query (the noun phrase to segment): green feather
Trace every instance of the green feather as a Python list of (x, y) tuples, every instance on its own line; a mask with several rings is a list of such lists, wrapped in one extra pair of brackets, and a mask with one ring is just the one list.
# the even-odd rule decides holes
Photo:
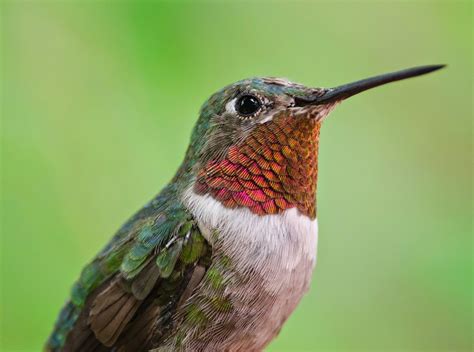
[[(64, 307), (60, 316), (57, 321), (55, 329), (49, 340), (47, 349), (57, 350), (63, 347), (67, 340), (67, 336), (73, 328), (87, 300), (94, 291), (98, 287), (108, 279), (116, 277), (124, 279), (126, 285), (136, 292), (143, 300), (159, 279), (160, 281), (159, 290), (156, 294), (155, 301), (164, 306), (169, 307), (171, 302), (179, 300), (179, 296), (176, 295), (184, 280), (198, 261), (203, 265), (209, 266), (211, 251), (207, 243), (200, 233), (191, 216), (180, 202), (176, 202), (176, 190), (174, 186), (168, 186), (151, 202), (123, 226), (92, 262), (84, 268), (77, 282), (73, 285), (70, 302)], [(159, 278), (155, 278), (156, 270), (150, 270), (149, 264), (155, 265), (159, 273)]]
[(184, 239), (180, 238), (181, 239), (176, 240), (174, 244), (170, 246), (170, 248), (164, 250), (157, 256), (156, 263), (160, 271), (160, 276), (163, 278), (168, 278), (171, 274), (181, 253), (183, 245)]
[(198, 228), (194, 228), (191, 234), (189, 239), (184, 246), (181, 254), (180, 259), (185, 263), (192, 263), (205, 254), (205, 252), (207, 245), (204, 238), (200, 232)]

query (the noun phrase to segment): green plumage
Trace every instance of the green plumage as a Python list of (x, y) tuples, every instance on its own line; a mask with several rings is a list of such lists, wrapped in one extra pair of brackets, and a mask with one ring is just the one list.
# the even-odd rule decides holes
[[(154, 306), (163, 313), (157, 315), (153, 324), (156, 328), (165, 326), (186, 287), (194, 268), (199, 264), (208, 266), (211, 250), (190, 215), (176, 199), (174, 186), (168, 186), (153, 200), (124, 225), (93, 261), (84, 268), (78, 280), (73, 286), (70, 300), (63, 309), (57, 321), (54, 331), (49, 340), (46, 349), (52, 351), (66, 350), (77, 351), (83, 350), (94, 336), (89, 333), (87, 336), (71, 336), (74, 325), (81, 325), (79, 320), (89, 321), (94, 313), (94, 302), (101, 299), (100, 293), (117, 286), (132, 297), (134, 309), (144, 311)], [(133, 330), (138, 320), (131, 319), (121, 330)], [(119, 333), (118, 337), (113, 336), (112, 340), (125, 346), (131, 342), (121, 338)], [(147, 299), (152, 289), (154, 300)], [(165, 332), (167, 328), (163, 328), (160, 334)], [(148, 343), (145, 338), (144, 344)]]

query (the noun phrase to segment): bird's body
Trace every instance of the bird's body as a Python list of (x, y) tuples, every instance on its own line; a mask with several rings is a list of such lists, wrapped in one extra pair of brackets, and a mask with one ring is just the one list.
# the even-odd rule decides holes
[(84, 270), (73, 288), (71, 298), (63, 309), (46, 347), (47, 351), (230, 351), (261, 351), (277, 334), (308, 288), (316, 260), (317, 235), (316, 201), (317, 160), (320, 128), (323, 120), (339, 101), (332, 89), (309, 88), (280, 79), (256, 78), (235, 83), (216, 93), (204, 104), (183, 164), (169, 185), (120, 229), (110, 242)]
[[(218, 202), (205, 196), (190, 194), (188, 204), (195, 214), (204, 236), (210, 242), (215, 254), (216, 265), (211, 264), (210, 270), (223, 279), (222, 287), (215, 287), (212, 282), (206, 282), (199, 288), (191, 302), (201, 308), (207, 316), (214, 317), (209, 321), (204, 323), (206, 332), (202, 340), (189, 340), (189, 350), (218, 351), (259, 351), (277, 334), (308, 288), (316, 257), (317, 231), (317, 220), (298, 213), (295, 208), (285, 210), (280, 214), (259, 216), (246, 209), (231, 210), (224, 207)], [(207, 299), (216, 296), (228, 302), (232, 308), (228, 311), (221, 311), (206, 303)], [(220, 264), (221, 260), (228, 261), (228, 266)]]

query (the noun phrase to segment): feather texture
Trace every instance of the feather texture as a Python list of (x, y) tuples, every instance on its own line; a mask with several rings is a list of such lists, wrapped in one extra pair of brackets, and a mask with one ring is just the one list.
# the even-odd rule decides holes
[(136, 351), (150, 343), (150, 339), (162, 335), (176, 307), (189, 297), (202, 275), (192, 275), (196, 270), (205, 271), (208, 265), (200, 264), (203, 258), (211, 254), (210, 247), (202, 236), (191, 215), (178, 203), (169, 201), (173, 191), (172, 187), (168, 187), (159, 196), (124, 225), (105, 248), (90, 264), (85, 267), (73, 288), (70, 302), (64, 307), (46, 347), (50, 351), (105, 351), (115, 348), (122, 351)]

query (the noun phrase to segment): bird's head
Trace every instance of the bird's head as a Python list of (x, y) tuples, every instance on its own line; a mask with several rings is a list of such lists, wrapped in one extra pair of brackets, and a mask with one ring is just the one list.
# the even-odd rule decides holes
[(303, 214), (312, 218), (316, 216), (315, 200), (316, 190), (318, 143), (321, 124), (335, 106), (343, 100), (368, 89), (399, 80), (424, 74), (439, 69), (442, 65), (419, 67), (378, 76), (333, 88), (311, 88), (279, 78), (255, 78), (243, 80), (227, 86), (210, 97), (201, 110), (200, 117), (195, 127), (185, 162), (181, 171), (193, 176), (194, 193), (210, 196), (229, 208), (244, 207), (248, 208), (254, 213), (262, 215), (279, 213), (289, 208), (295, 207)]

